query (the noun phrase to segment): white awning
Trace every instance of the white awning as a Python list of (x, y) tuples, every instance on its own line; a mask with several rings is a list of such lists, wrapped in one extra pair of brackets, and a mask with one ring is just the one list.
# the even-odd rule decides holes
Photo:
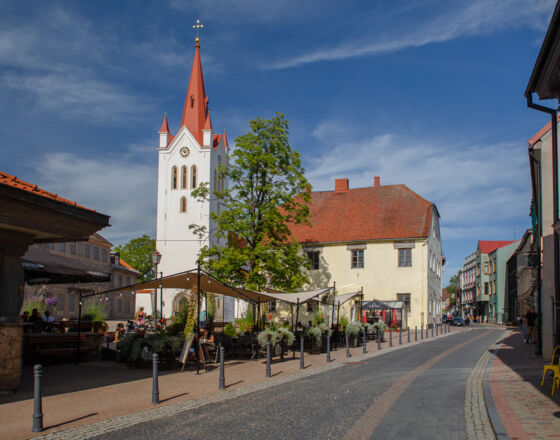
[[(199, 282), (197, 271), (198, 270), (194, 269), (189, 271), (179, 273), (141, 283), (125, 286), (115, 289), (108, 290), (101, 293), (116, 293), (128, 291), (135, 291), (147, 289), (164, 288), (169, 288), (191, 290), (196, 290)], [(200, 290), (220, 294), (237, 298), (252, 302), (260, 303), (278, 299), (271, 294), (258, 292), (254, 292), (249, 290), (228, 285), (202, 270), (200, 272)]]
[(283, 301), (290, 304), (302, 304), (307, 302), (323, 294), (328, 292), (332, 288), (328, 287), (326, 288), (310, 291), (297, 292), (285, 293), (275, 293), (267, 292), (262, 295), (272, 296), (275, 299)]
[(334, 305), (341, 305), (353, 298), (362, 294), (362, 290), (354, 292), (340, 295), (336, 295), (333, 301)]

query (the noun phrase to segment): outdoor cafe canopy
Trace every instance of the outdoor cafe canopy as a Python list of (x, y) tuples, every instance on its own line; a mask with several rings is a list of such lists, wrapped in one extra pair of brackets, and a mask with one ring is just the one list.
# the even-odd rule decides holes
[(333, 300), (333, 304), (337, 305), (341, 305), (348, 301), (356, 296), (362, 295), (362, 290), (358, 291), (357, 291), (349, 293), (338, 295), (335, 296)]
[(165, 277), (101, 292), (107, 294), (158, 288), (172, 288), (190, 290), (196, 290), (199, 285), (201, 290), (224, 295), (241, 299), (255, 303), (261, 303), (276, 300), (280, 300), (289, 304), (304, 303), (324, 293), (328, 292), (330, 288), (325, 288), (317, 290), (305, 292), (282, 293), (276, 292), (257, 292), (228, 285), (203, 270), (200, 270), (200, 281), (198, 274), (197, 269), (187, 271), (171, 275)]

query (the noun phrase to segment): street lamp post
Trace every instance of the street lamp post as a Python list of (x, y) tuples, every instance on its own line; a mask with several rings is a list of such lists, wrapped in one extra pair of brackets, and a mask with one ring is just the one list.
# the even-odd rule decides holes
[[(155, 277), (157, 280), (158, 270), (158, 266), (161, 260), (162, 255), (156, 250), (155, 249), (151, 256), (152, 258), (152, 262), (155, 267)], [(155, 287), (154, 290), (153, 308), (154, 310), (154, 323), (158, 322), (157, 321), (157, 287)]]

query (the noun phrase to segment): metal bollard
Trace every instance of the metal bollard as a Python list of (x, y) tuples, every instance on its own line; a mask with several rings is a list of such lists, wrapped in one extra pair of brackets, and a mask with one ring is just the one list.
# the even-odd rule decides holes
[(225, 371), (224, 352), (224, 348), (221, 344), (219, 348), (220, 364), (220, 368), (219, 385), (219, 389), (225, 389)]
[(326, 352), (326, 361), (327, 363), (331, 362), (330, 351), (331, 353), (331, 345), (330, 343), (331, 339), (331, 335), (329, 334), (327, 334), (326, 347), (327, 351)]
[(436, 325), (436, 336), (438, 336), (439, 325)]
[(424, 338), (424, 333), (423, 326), (421, 326), (420, 331), (421, 340), (425, 339)]
[(266, 366), (266, 378), (271, 377), (271, 344), (270, 340), (267, 341)]
[(392, 329), (390, 326), (389, 328), (390, 337), (389, 342), (389, 347), (393, 347), (392, 336)]
[(416, 325), (415, 327), (415, 342), (419, 341), (418, 340), (418, 330)]
[(152, 359), (153, 361), (153, 377), (152, 400), (152, 404), (159, 404), (159, 399), (158, 376), (158, 369), (159, 357), (157, 353), (153, 353)]
[(304, 354), (304, 338), (302, 335), (300, 338), (300, 369), (302, 369), (302, 371), (305, 367)]
[(402, 332), (401, 330), (403, 329), (399, 329), (399, 345), (402, 345)]
[(42, 365), (36, 364), (34, 367), (34, 408), (33, 417), (32, 432), (43, 432), (43, 421), (42, 404), (41, 387)]
[(433, 324), (431, 330), (431, 336), (433, 339), (434, 335), (434, 328), (435, 324)]
[(377, 330), (377, 334), (378, 350), (381, 350), (381, 339), (380, 332), (381, 331)]
[(345, 333), (345, 337), (346, 351), (346, 358), (350, 358), (351, 355), (350, 354), (349, 342), (348, 333)]
[(410, 329), (407, 325), (407, 343), (410, 343)]
[(363, 354), (367, 354), (367, 329), (368, 328), (364, 327), (363, 336)]

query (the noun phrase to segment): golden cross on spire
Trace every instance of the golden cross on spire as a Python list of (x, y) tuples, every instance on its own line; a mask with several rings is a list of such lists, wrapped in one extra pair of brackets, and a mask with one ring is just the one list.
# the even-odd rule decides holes
[(198, 18), (195, 25), (193, 25), (193, 29), (196, 29), (196, 37), (195, 42), (199, 43), (199, 29), (204, 27), (204, 25), (200, 23), (200, 21)]

